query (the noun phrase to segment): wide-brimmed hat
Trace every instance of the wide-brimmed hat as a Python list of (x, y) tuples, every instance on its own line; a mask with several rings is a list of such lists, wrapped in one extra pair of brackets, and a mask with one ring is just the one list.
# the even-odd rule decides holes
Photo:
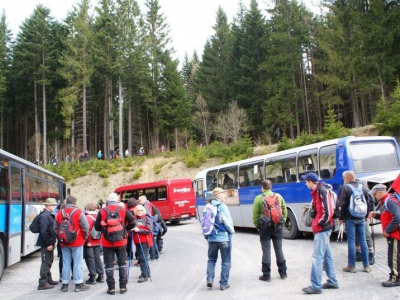
[(47, 198), (44, 204), (44, 205), (49, 206), (56, 206), (58, 204), (56, 199), (52, 198)]
[(218, 187), (219, 188), (215, 188), (212, 193), (213, 196), (215, 196), (221, 193), (225, 192), (227, 191), (223, 189)]

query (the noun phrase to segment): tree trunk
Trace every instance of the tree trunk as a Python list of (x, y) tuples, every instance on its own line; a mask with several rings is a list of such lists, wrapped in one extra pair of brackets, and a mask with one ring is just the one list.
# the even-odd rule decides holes
[(43, 135), (43, 160), (46, 165), (47, 163), (47, 130), (46, 111), (46, 87), (44, 83), (42, 84), (43, 94)]
[(36, 159), (38, 160), (38, 164), (40, 161), (40, 131), (39, 127), (38, 106), (37, 92), (36, 77), (34, 80), (34, 100), (35, 120), (35, 149)]
[(128, 105), (128, 126), (127, 130), (128, 140), (127, 148), (129, 152), (130, 155), (132, 155), (132, 103), (133, 99), (130, 99)]
[(87, 143), (87, 135), (86, 116), (86, 86), (84, 83), (83, 87), (83, 91), (82, 107), (83, 105), (82, 117), (83, 141), (82, 145), (83, 149), (81, 150), (85, 151), (88, 150)]
[(118, 100), (119, 98), (118, 104), (119, 102), (119, 144), (120, 158), (123, 158), (123, 153), (124, 155), (123, 148), (123, 103), (122, 86), (121, 77), (119, 77), (118, 83), (119, 95)]

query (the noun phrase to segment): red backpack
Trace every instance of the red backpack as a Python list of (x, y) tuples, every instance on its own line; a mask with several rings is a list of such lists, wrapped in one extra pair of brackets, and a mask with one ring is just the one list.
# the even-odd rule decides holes
[(278, 225), (282, 225), (283, 223), (283, 218), (282, 209), (280, 203), (279, 198), (274, 192), (272, 196), (265, 196), (263, 199), (264, 212), (264, 216), (262, 218), (263, 223), (268, 227), (276, 226)]
[(65, 243), (69, 244), (74, 242), (76, 240), (78, 233), (75, 229), (72, 219), (72, 215), (78, 210), (78, 208), (74, 208), (71, 213), (66, 213), (64, 209), (60, 211), (62, 215), (62, 220), (61, 220), (58, 232), (58, 239), (61, 243)]

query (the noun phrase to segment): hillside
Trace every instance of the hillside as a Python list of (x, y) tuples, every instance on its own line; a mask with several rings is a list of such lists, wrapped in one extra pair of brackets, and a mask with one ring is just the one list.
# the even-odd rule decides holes
[[(147, 158), (141, 166), (142, 170), (142, 176), (137, 180), (133, 180), (132, 176), (132, 172), (125, 172), (121, 171), (116, 174), (111, 174), (109, 178), (107, 178), (109, 185), (105, 187), (103, 185), (103, 179), (97, 173), (78, 178), (73, 180), (74, 184), (72, 186), (70, 181), (66, 184), (71, 187), (71, 194), (77, 198), (79, 207), (83, 208), (89, 202), (97, 203), (99, 199), (105, 200), (108, 194), (114, 191), (116, 187), (123, 185), (138, 183), (148, 182), (166, 179), (181, 178), (189, 178), (193, 179), (196, 174), (201, 170), (219, 164), (219, 159), (210, 159), (199, 168), (187, 168), (183, 162), (176, 162), (176, 158), (172, 158), (157, 157), (155, 158)], [(159, 174), (155, 174), (154, 166), (165, 163)]]

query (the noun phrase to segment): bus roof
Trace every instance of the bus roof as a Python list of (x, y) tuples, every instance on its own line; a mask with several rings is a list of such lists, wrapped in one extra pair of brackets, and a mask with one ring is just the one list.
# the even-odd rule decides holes
[(4, 157), (13, 161), (18, 162), (33, 169), (40, 171), (53, 176), (63, 181), (64, 181), (64, 178), (61, 176), (48, 170), (33, 163), (19, 157), (1, 149), (0, 150), (0, 155)]
[(394, 137), (386, 136), (374, 136), (362, 137), (349, 136), (341, 138), (335, 139), (320, 142), (298, 147), (293, 148), (263, 155), (257, 156), (242, 160), (220, 165), (205, 169), (199, 172), (194, 178), (204, 177), (205, 174), (211, 170), (228, 168), (236, 165), (243, 164), (251, 163), (257, 161), (279, 156), (286, 155), (294, 152), (298, 152), (306, 150), (313, 148), (318, 148), (335, 144), (347, 144), (352, 142), (363, 141), (375, 141), (390, 140), (395, 141)]
[(184, 183), (190, 183), (191, 186), (193, 181), (189, 178), (177, 178), (175, 179), (162, 180), (158, 181), (141, 183), (126, 185), (115, 188), (115, 192), (118, 192), (123, 191), (127, 189), (136, 189), (149, 188), (163, 186), (175, 184)]

